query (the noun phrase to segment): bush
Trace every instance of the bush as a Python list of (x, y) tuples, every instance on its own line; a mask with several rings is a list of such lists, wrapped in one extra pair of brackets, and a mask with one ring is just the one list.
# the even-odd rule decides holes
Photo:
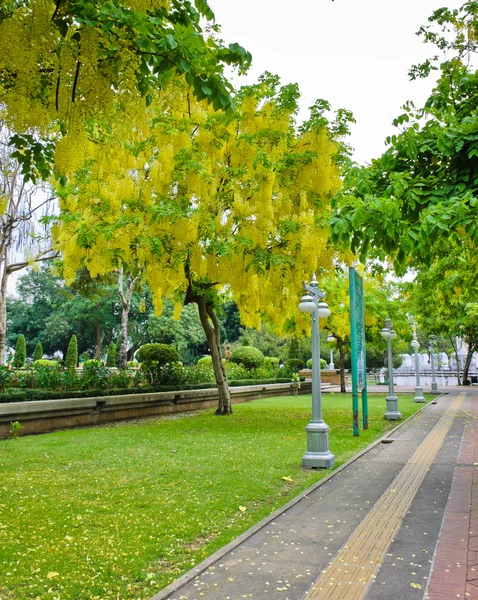
[[(325, 369), (327, 367), (327, 363), (325, 359), (321, 358), (320, 359), (320, 367), (321, 369)], [(307, 364), (307, 368), (310, 369), (312, 368), (312, 359), (309, 359), (306, 364)]]
[(229, 361), (225, 364), (228, 380), (234, 380), (247, 379), (250, 375), (249, 371), (242, 365), (234, 363)]
[(135, 368), (139, 368), (139, 362), (135, 360), (131, 361), (128, 361), (127, 363), (127, 367), (131, 369)]
[(208, 355), (201, 357), (197, 362), (198, 365), (212, 365), (212, 356)]
[(115, 373), (110, 373), (108, 383), (108, 387), (115, 388), (128, 388), (131, 386), (133, 379), (132, 373), (124, 370), (120, 370), (119, 372)]
[(58, 362), (55, 360), (42, 359), (38, 359), (33, 363), (33, 367), (35, 368), (42, 367), (46, 367), (55, 368), (58, 366)]
[(241, 346), (232, 351), (231, 356), (229, 360), (234, 363), (243, 365), (246, 369), (253, 369), (261, 366), (264, 362), (264, 356), (262, 352), (256, 348), (249, 346)]
[(214, 374), (211, 365), (205, 364), (199, 364), (199, 361), (198, 364), (189, 366), (184, 369), (183, 378), (184, 383), (192, 385), (201, 384), (214, 384), (216, 383)]
[(13, 378), (12, 372), (8, 369), (8, 367), (4, 365), (0, 365), (0, 391), (4, 392), (6, 388), (10, 386)]
[(141, 368), (148, 378), (152, 385), (159, 385), (162, 381), (162, 376), (167, 376), (166, 371), (163, 372), (165, 366), (169, 363), (177, 363), (179, 359), (178, 353), (172, 346), (164, 344), (154, 343), (142, 346), (135, 355), (141, 364)]
[[(36, 366), (33, 372), (33, 380), (32, 387), (36, 387), (47, 390), (57, 390), (62, 389), (62, 372), (56, 362), (55, 365), (40, 365)], [(53, 364), (55, 361), (45, 361)], [(36, 361), (39, 362), (45, 362), (43, 361)]]
[(16, 346), (15, 354), (13, 362), (14, 367), (19, 368), (23, 367), (25, 363), (26, 359), (26, 340), (24, 335), (20, 334), (17, 339)]
[(284, 362), (284, 369), (287, 374), (290, 374), (297, 373), (302, 369), (304, 368), (304, 364), (302, 360), (293, 358), (285, 361)]
[(264, 366), (278, 368), (279, 362), (279, 358), (266, 356), (265, 358), (264, 356)]
[(108, 386), (108, 378), (109, 372), (107, 367), (105, 367), (101, 361), (96, 359), (92, 359), (90, 360), (86, 360), (83, 364), (83, 368), (81, 380), (81, 387), (84, 389), (102, 389)]
[(39, 341), (35, 347), (32, 359), (34, 365), (36, 361), (41, 360), (43, 356), (43, 352), (42, 345)]
[(116, 345), (112, 342), (111, 342), (108, 347), (106, 363), (107, 368), (108, 367), (116, 367), (117, 365), (117, 356)]
[(66, 368), (76, 368), (78, 361), (78, 350), (77, 339), (75, 335), (72, 335), (68, 347), (66, 357), (64, 363)]

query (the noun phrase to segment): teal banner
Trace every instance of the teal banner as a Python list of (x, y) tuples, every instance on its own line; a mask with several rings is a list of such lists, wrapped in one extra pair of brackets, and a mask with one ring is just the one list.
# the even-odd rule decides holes
[(360, 392), (362, 399), (363, 428), (368, 430), (368, 402), (366, 376), (365, 320), (364, 317), (364, 303), (363, 280), (357, 271), (351, 267), (349, 271), (350, 307), (351, 353), (352, 379), (353, 424), (353, 431), (355, 436), (359, 436), (359, 405), (358, 398)]

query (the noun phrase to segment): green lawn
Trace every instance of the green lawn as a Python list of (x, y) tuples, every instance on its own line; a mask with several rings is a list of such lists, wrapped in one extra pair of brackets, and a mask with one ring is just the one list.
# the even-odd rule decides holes
[[(329, 472), (301, 469), (300, 464), (305, 448), (305, 427), (310, 417), (311, 396), (266, 399), (235, 406), (233, 417), (217, 417), (210, 411), (145, 421), (38, 435), (0, 443), (0, 600), (55, 599), (87, 600), (113, 598), (119, 600), (145, 599)], [(324, 395), (324, 418), (331, 427), (330, 447), (339, 465), (395, 425), (383, 420), (386, 393), (370, 397), (370, 429), (357, 438), (351, 435), (351, 399), (349, 395), (330, 394)], [(413, 396), (400, 396), (400, 410), (405, 418), (424, 405), (413, 403)], [(292, 478), (292, 483), (281, 479), (285, 476)]]

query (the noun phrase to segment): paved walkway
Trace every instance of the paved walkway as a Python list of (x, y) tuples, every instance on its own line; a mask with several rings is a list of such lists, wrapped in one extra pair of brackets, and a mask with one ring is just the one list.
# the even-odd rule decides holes
[(244, 598), (271, 600), (416, 600), (478, 600), (478, 388), (447, 388), (447, 393), (367, 451), (260, 523), (158, 594), (152, 600), (240, 600)]

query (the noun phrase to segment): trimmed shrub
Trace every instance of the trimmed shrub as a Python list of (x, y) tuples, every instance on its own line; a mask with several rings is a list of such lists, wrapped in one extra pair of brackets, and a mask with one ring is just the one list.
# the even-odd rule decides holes
[(251, 346), (240, 346), (232, 351), (231, 356), (229, 360), (234, 363), (239, 364), (250, 370), (261, 366), (264, 362), (264, 356), (262, 352), (256, 348)]
[(43, 351), (42, 344), (38, 342), (35, 347), (32, 359), (34, 365), (36, 361), (37, 361), (42, 359), (43, 355)]
[(265, 358), (264, 356), (264, 366), (278, 368), (279, 362), (279, 358), (266, 356)]
[(109, 367), (116, 367), (117, 365), (117, 354), (116, 345), (112, 342), (111, 342), (108, 347), (107, 353), (106, 366)]
[(68, 347), (66, 357), (64, 363), (66, 368), (76, 368), (78, 361), (78, 348), (76, 335), (72, 335)]
[(288, 374), (297, 373), (302, 369), (304, 368), (304, 364), (302, 360), (300, 359), (290, 359), (285, 361), (284, 362), (284, 368), (285, 370)]
[[(325, 369), (327, 367), (327, 363), (325, 359), (321, 358), (320, 359), (320, 367), (321, 369)], [(309, 359), (306, 364), (308, 369), (312, 369), (312, 359)]]
[(212, 356), (208, 355), (201, 357), (197, 362), (198, 365), (212, 365)]
[(139, 368), (139, 362), (135, 360), (131, 361), (128, 361), (127, 363), (127, 367), (131, 369), (135, 368)]
[[(143, 345), (137, 352), (136, 357), (141, 364), (141, 368), (148, 378), (152, 385), (159, 385), (162, 381), (164, 367), (169, 363), (177, 363), (179, 359), (177, 351), (170, 345), (155, 343)], [(163, 375), (166, 376), (166, 371)]]
[(58, 365), (58, 361), (54, 360), (44, 359), (39, 359), (34, 362), (33, 365), (34, 368), (43, 367), (56, 368)]
[(197, 365), (192, 365), (184, 369), (184, 383), (192, 386), (196, 385), (207, 384), (215, 384), (215, 377), (212, 368), (211, 364), (199, 364), (199, 361)]
[(17, 339), (14, 359), (13, 364), (15, 368), (20, 368), (24, 366), (26, 361), (26, 340), (24, 335), (20, 334)]

